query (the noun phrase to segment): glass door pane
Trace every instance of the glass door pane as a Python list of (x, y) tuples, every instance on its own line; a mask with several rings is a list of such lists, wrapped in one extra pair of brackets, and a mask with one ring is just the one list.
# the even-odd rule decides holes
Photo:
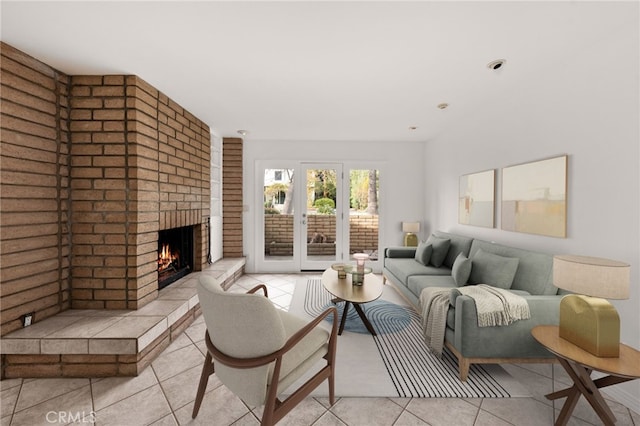
[(264, 206), (264, 255), (265, 261), (276, 260), (282, 261), (293, 260), (294, 252), (294, 169), (272, 169), (266, 168), (264, 172), (263, 198)]
[(303, 168), (305, 175), (305, 197), (302, 216), (301, 243), (301, 270), (319, 270), (327, 268), (338, 259), (342, 245), (340, 227), (338, 223), (343, 216), (341, 198), (342, 166), (338, 164), (312, 164), (306, 163)]
[(379, 234), (379, 171), (371, 169), (369, 170), (350, 170), (349, 177), (349, 200), (350, 205), (349, 212), (349, 258), (353, 259), (353, 253), (364, 253), (368, 254), (370, 260), (375, 261), (379, 258), (378, 248)]

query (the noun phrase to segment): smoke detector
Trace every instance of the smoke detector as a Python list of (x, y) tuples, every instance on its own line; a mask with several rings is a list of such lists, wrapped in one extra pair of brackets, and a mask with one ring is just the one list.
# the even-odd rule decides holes
[(487, 68), (496, 71), (500, 69), (505, 65), (506, 61), (506, 59), (496, 59), (498, 60), (491, 61), (491, 62), (487, 64)]

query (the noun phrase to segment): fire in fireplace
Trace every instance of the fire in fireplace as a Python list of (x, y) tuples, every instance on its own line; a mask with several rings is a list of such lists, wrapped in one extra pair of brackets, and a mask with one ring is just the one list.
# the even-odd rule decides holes
[(176, 228), (165, 230), (159, 232), (158, 247), (158, 289), (161, 289), (190, 273), (193, 269), (194, 249), (194, 233), (193, 226)]

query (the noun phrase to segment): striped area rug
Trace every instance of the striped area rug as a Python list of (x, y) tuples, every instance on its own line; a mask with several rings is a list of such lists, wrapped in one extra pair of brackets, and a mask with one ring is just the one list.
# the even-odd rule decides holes
[[(380, 393), (391, 393), (398, 397), (456, 397), (479, 398), (499, 398), (524, 395), (513, 395), (513, 388), (519, 394), (520, 386), (514, 386), (514, 379), (499, 366), (489, 365), (472, 365), (466, 382), (459, 381), (457, 359), (446, 349), (441, 359), (432, 355), (423, 341), (420, 318), (417, 312), (408, 306), (386, 300), (385, 294), (396, 291), (386, 285), (385, 292), (380, 300), (362, 305), (364, 312), (376, 331), (377, 336), (371, 336), (353, 308), (349, 310), (343, 334), (338, 337), (338, 363), (340, 359), (340, 347), (361, 349), (369, 341), (373, 341), (371, 348), (375, 348), (389, 378), (382, 381), (390, 383), (394, 391), (385, 390)], [(333, 304), (331, 300), (332, 296), (324, 289), (319, 278), (312, 278), (307, 281), (306, 285), (297, 285), (296, 292), (304, 291), (304, 298), (295, 296), (291, 306), (302, 302), (304, 313), (310, 317), (314, 317), (330, 306), (337, 306), (340, 320), (344, 303)], [(344, 361), (351, 362), (351, 366), (343, 369), (349, 373), (360, 366), (352, 361)], [(368, 362), (363, 358), (370, 356), (372, 349), (363, 351), (362, 362)], [(358, 339), (354, 345), (347, 339)], [(366, 372), (372, 379), (376, 373)], [(373, 365), (377, 361), (368, 361)], [(341, 390), (337, 387), (338, 395)]]

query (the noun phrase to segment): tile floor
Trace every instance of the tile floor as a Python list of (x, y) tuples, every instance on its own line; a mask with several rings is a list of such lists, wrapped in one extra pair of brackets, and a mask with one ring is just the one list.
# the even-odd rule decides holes
[[(260, 408), (248, 407), (223, 386), (212, 375), (198, 418), (192, 421), (191, 413), (205, 351), (203, 340), (205, 326), (201, 316), (153, 362), (142, 374), (134, 378), (72, 379), (13, 379), (0, 381), (1, 417), (0, 426), (18, 425), (87, 424), (132, 426), (139, 425), (172, 425), (199, 424), (219, 426), (232, 425), (259, 425)], [(554, 405), (542, 395), (565, 387), (570, 381), (559, 366), (536, 364), (504, 365), (507, 370), (529, 388), (532, 398), (486, 399), (356, 398), (341, 398), (330, 408), (326, 398), (308, 398), (281, 421), (280, 425), (355, 425), (369, 426), (374, 425), (472, 425), (481, 426), (496, 425), (551, 425), (561, 406), (562, 400)], [(296, 282), (302, 275), (244, 275), (229, 291), (245, 291), (261, 281), (267, 284), (271, 300), (280, 308), (288, 309)], [(569, 424), (574, 425), (600, 425), (600, 421), (582, 397)], [(640, 415), (611, 400), (610, 405), (618, 420), (618, 425), (640, 425)]]

